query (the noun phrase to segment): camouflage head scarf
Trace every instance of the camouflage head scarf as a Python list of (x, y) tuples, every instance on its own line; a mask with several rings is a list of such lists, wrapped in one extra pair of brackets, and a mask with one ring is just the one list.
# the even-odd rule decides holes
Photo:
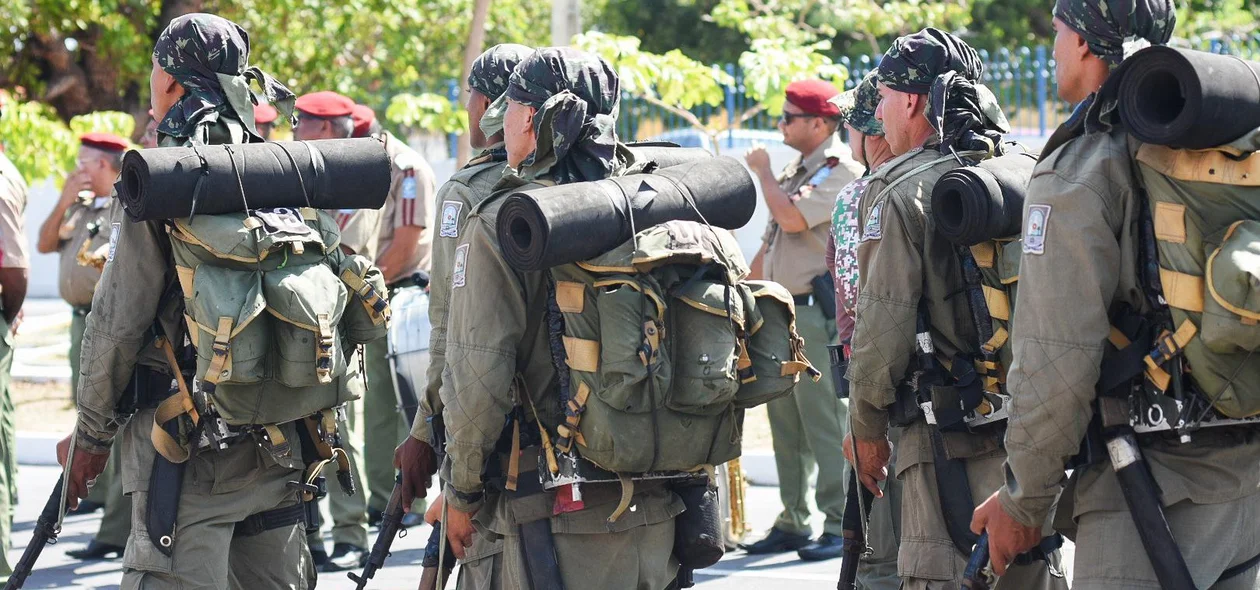
[(482, 116), (479, 126), (486, 137), (492, 137), (503, 130), (503, 117), (506, 110), (506, 100), (503, 98), (511, 75), (517, 65), (535, 51), (527, 46), (516, 44), (499, 44), (482, 53), (475, 61), (467, 79), (468, 86), (491, 100), (491, 105)]
[(916, 33), (898, 38), (881, 58), (877, 69), (879, 82), (891, 89), (911, 94), (929, 94), (932, 85), (938, 76), (950, 71), (957, 72), (971, 82), (978, 82), (982, 76), (984, 67), (977, 52), (960, 39), (949, 33), (930, 27)]
[(533, 122), (537, 145), (535, 151), (521, 165), (519, 172), (524, 178), (533, 178), (548, 172), (557, 183), (564, 183), (597, 180), (612, 176), (619, 168), (615, 128), (620, 96), (619, 80), (611, 65), (597, 56), (568, 47), (542, 48), (519, 64), (512, 74), (506, 94), (508, 99), (537, 109)]
[(880, 100), (880, 96), (877, 87), (877, 74), (874, 70), (866, 75), (856, 87), (834, 97), (830, 101), (840, 109), (840, 116), (843, 121), (856, 130), (866, 135), (877, 136), (884, 136), (883, 124), (874, 116)]
[[(176, 79), (186, 92), (159, 123), (158, 132), (174, 137), (191, 138), (199, 126), (214, 124), (226, 110), (242, 123), (249, 134), (261, 140), (254, 121), (253, 106), (262, 98), (275, 105), (285, 117), (291, 117), (295, 97), (289, 89), (259, 69), (248, 65), (250, 47), (249, 36), (240, 26), (219, 16), (201, 13), (195, 13), (173, 19), (157, 40), (153, 56), (161, 68)], [(254, 95), (249, 86), (251, 81), (257, 81), (263, 92), (261, 97)]]
[(1139, 39), (1157, 45), (1166, 44), (1171, 37), (1176, 23), (1175, 5), (1172, 0), (1057, 0), (1052, 14), (1084, 38), (1092, 54), (1106, 61), (1113, 68), (1125, 58), (1125, 42), (1131, 39)]

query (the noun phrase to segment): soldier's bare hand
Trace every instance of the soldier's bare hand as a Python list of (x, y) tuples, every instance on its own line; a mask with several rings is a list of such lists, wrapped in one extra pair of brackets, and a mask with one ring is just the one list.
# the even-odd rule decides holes
[(426, 497), (426, 491), (431, 482), (432, 477), (438, 470), (436, 454), (430, 445), (411, 436), (407, 436), (401, 444), (396, 448), (394, 456), (394, 467), (401, 470), (401, 500), (405, 511), (409, 512), (413, 501), (417, 497)]
[(1007, 513), (999, 501), (999, 496), (996, 492), (974, 510), (971, 526), (972, 531), (979, 535), (987, 529), (989, 536), (990, 562), (996, 574), (1001, 577), (1015, 557), (1032, 549), (1040, 543), (1042, 536), (1040, 527), (1031, 527), (1021, 523)]
[(769, 155), (764, 146), (756, 145), (749, 150), (745, 155), (745, 160), (747, 164), (754, 172), (758, 173), (769, 172), (771, 164)]
[(446, 520), (443, 524), (445, 528), (448, 541), (455, 556), (462, 561), (465, 557), (466, 548), (472, 545), (475, 532), (471, 519), (475, 513), (464, 513), (453, 507), (447, 506)]
[(891, 442), (886, 438), (873, 440), (869, 439), (857, 438), (850, 433), (846, 435), (843, 444), (843, 451), (846, 458), (850, 463), (854, 463), (855, 443), (858, 460), (856, 467), (859, 481), (878, 498), (883, 498), (883, 492), (879, 486), (879, 482), (886, 480), (888, 476), (888, 465), (892, 452)]
[[(75, 451), (72, 465), (68, 473), (69, 481), (67, 487), (67, 506), (71, 509), (77, 508), (80, 499), (87, 497), (91, 485), (104, 470), (109, 456), (108, 453), (99, 453), (93, 452), (80, 446)], [(68, 457), (72, 437), (68, 436), (57, 444), (57, 455), (59, 463), (64, 467)]]

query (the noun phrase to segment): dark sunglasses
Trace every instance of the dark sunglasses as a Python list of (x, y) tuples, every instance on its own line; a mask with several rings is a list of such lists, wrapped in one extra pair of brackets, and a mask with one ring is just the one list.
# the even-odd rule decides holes
[(791, 124), (793, 120), (801, 118), (816, 118), (816, 115), (805, 113), (799, 113), (795, 114), (784, 111), (779, 118), (779, 122), (780, 122), (786, 125)]

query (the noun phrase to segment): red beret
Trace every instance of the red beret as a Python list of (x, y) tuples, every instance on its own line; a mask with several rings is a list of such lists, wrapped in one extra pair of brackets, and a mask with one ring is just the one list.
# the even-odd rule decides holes
[(278, 117), (278, 112), (273, 106), (263, 104), (265, 105), (255, 105), (253, 108), (254, 118), (256, 124), (272, 124)]
[(302, 112), (316, 117), (331, 118), (351, 115), (355, 104), (351, 99), (337, 93), (329, 91), (320, 91), (298, 97), (296, 101), (296, 108)]
[(838, 89), (830, 83), (819, 79), (795, 81), (786, 87), (786, 100), (808, 114), (829, 117), (838, 117), (841, 113), (837, 106), (828, 101), (839, 93)]
[(356, 104), (353, 109), (352, 116), (354, 126), (353, 137), (366, 137), (369, 133), (372, 124), (375, 120), (375, 115), (373, 110), (366, 105)]
[(125, 139), (119, 136), (113, 134), (100, 132), (86, 133), (80, 137), (80, 141), (83, 146), (109, 152), (123, 152), (130, 148), (130, 143)]

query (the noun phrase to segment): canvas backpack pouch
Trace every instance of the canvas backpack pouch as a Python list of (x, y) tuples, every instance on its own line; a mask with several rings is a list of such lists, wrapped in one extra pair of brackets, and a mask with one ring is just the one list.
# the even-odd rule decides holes
[(191, 293), (186, 293), (186, 306), (191, 334), (197, 351), (197, 376), (203, 380), (220, 383), (255, 383), (267, 378), (267, 358), (271, 343), (270, 323), (264, 313), (267, 305), (263, 292), (261, 272), (244, 271), (203, 264), (192, 270)]
[(342, 321), (342, 328), (347, 339), (354, 344), (366, 344), (387, 336), (390, 313), (388, 292), (383, 276), (379, 269), (365, 257), (358, 255), (343, 255), (337, 262), (337, 274), (350, 293), (350, 300), (347, 304)]
[(1212, 250), (1206, 264), (1204, 308), (1201, 329), (1201, 339), (1210, 350), (1223, 354), (1260, 351), (1260, 221), (1247, 220), (1234, 223), (1225, 232), (1219, 246)]
[(735, 288), (715, 281), (699, 279), (685, 281), (676, 288), (669, 300), (668, 316), (670, 345), (673, 355), (673, 384), (667, 403), (668, 407), (679, 412), (708, 416), (716, 415), (729, 407), (740, 385), (736, 372), (739, 345), (737, 327), (743, 323), (742, 299)]
[(274, 379), (282, 385), (297, 388), (329, 383), (346, 372), (346, 358), (340, 340), (339, 325), (345, 310), (347, 295), (346, 286), (327, 264), (318, 263), (298, 266), (289, 266), (265, 273), (263, 277), (263, 289), (268, 311), (276, 321), (271, 323), (276, 336), (272, 342)]
[[(672, 385), (673, 371), (664, 338), (662, 316), (665, 312), (664, 301), (653, 282), (642, 277), (615, 275), (594, 282), (599, 341), (597, 370), (599, 387), (595, 388), (596, 396), (620, 412), (640, 413), (663, 407), (665, 395)], [(652, 342), (656, 351), (646, 364), (642, 355), (645, 340)], [(589, 369), (578, 365), (581, 356), (569, 350), (570, 368), (574, 370)], [(566, 349), (575, 346), (571, 342), (566, 342)]]
[(803, 343), (795, 328), (795, 307), (792, 295), (779, 284), (765, 281), (746, 281), (744, 285), (755, 309), (746, 314), (747, 351), (751, 363), (752, 375), (741, 383), (733, 401), (738, 408), (750, 408), (790, 394), (798, 381), (804, 359)]

